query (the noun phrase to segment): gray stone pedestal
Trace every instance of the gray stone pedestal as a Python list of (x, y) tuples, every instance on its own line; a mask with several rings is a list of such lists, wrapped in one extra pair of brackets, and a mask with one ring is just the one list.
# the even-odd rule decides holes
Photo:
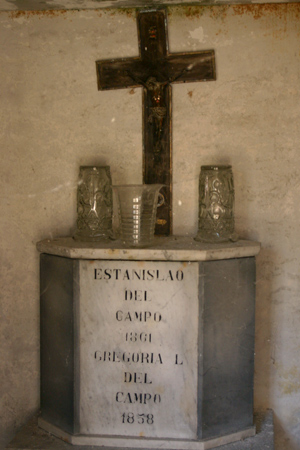
[(191, 239), (175, 237), (157, 240), (156, 244), (146, 249), (128, 249), (117, 243), (89, 245), (65, 238), (38, 243), (41, 254), (41, 412), (39, 426), (66, 441), (76, 445), (99, 445), (106, 447), (204, 450), (231, 443), (254, 435), (253, 416), (254, 315), (255, 303), (255, 256), (259, 250), (259, 244), (246, 241), (215, 245), (203, 245)]
[[(75, 450), (101, 450), (111, 450), (104, 447), (86, 446), (74, 446), (59, 439), (38, 427), (37, 422), (37, 416), (34, 416), (27, 425), (23, 427), (13, 440), (7, 447), (7, 449), (14, 450)], [(257, 434), (253, 437), (248, 438), (244, 440), (219, 447), (218, 450), (274, 450), (274, 436), (273, 415), (271, 410), (254, 415), (254, 422), (256, 426)], [(115, 450), (121, 450), (116, 448), (115, 448)]]

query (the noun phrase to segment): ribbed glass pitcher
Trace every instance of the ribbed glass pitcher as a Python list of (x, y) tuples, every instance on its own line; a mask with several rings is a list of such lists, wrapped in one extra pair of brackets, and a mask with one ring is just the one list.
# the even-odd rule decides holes
[(163, 204), (163, 197), (158, 191), (164, 186), (161, 184), (155, 184), (145, 185), (121, 185), (112, 187), (116, 194), (117, 200), (121, 239), (127, 245), (134, 247), (144, 247), (150, 245), (154, 238), (154, 233), (156, 218), (156, 213), (157, 207)]

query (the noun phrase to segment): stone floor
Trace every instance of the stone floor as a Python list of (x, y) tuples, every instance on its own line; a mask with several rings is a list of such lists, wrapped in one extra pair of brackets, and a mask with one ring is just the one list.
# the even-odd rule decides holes
[[(70, 450), (75, 448), (75, 450), (107, 450), (103, 447), (93, 446), (73, 446), (51, 435), (38, 427), (37, 422), (37, 416), (34, 416), (20, 431), (6, 448), (12, 450)], [(218, 450), (274, 450), (274, 437), (273, 414), (271, 410), (267, 410), (266, 412), (257, 414), (255, 416), (255, 422), (257, 430), (256, 436), (234, 443), (218, 447)]]

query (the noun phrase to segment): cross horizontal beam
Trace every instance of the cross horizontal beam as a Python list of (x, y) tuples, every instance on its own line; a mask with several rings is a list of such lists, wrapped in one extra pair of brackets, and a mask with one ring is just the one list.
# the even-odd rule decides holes
[(177, 83), (203, 81), (215, 80), (214, 50), (207, 51), (183, 54), (181, 53), (169, 55), (166, 59), (160, 61), (159, 64), (150, 64), (145, 62), (140, 58), (117, 59), (97, 62), (98, 86), (99, 90), (119, 89), (131, 87), (139, 87), (146, 83), (150, 73), (157, 81), (162, 82)]

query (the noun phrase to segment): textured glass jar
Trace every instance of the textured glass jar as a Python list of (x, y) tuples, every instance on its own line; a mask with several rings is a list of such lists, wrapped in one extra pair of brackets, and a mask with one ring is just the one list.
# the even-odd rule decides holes
[(101, 241), (106, 240), (111, 236), (112, 230), (112, 188), (110, 170), (109, 166), (98, 167), (96, 166), (81, 166), (80, 169), (77, 196), (77, 228), (74, 237), (75, 240), (88, 241)]
[[(150, 245), (154, 238), (154, 233), (156, 218), (156, 213), (157, 207), (163, 204), (163, 197), (158, 191), (164, 186), (160, 184), (154, 184), (150, 185), (126, 185), (114, 186), (114, 190), (116, 194), (118, 207), (118, 211), (120, 226), (120, 232), (122, 241), (127, 245), (132, 246), (144, 247)], [(158, 202), (159, 195), (161, 200)]]
[(230, 241), (236, 241), (238, 237), (234, 230), (234, 188), (233, 175), (231, 166), (202, 166), (199, 181), (199, 222), (198, 233), (195, 239), (203, 242), (214, 243)]

